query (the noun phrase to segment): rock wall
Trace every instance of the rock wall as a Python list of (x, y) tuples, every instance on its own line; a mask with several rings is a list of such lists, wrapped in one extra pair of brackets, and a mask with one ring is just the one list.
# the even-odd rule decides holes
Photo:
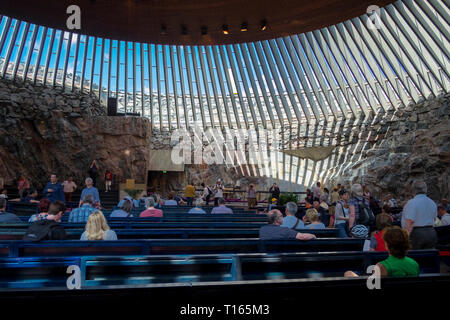
[(4, 178), (6, 184), (14, 184), (19, 175), (23, 174), (30, 177), (33, 186), (40, 188), (49, 180), (49, 174), (54, 171), (62, 179), (73, 176), (78, 185), (84, 183), (90, 163), (96, 158), (100, 170), (99, 179), (102, 183), (105, 169), (110, 169), (117, 176), (118, 182), (130, 177), (136, 178), (138, 184), (146, 181), (146, 169), (149, 155), (150, 135), (150, 124), (147, 119), (138, 117), (108, 117), (104, 107), (100, 106), (98, 99), (93, 94), (69, 93), (60, 90), (20, 83), (14, 83), (7, 80), (0, 80), (0, 177)]
[(349, 187), (352, 183), (365, 184), (375, 195), (380, 196), (391, 193), (398, 199), (407, 199), (412, 196), (411, 187), (412, 182), (417, 179), (423, 180), (427, 183), (429, 196), (436, 201), (440, 201), (443, 197), (449, 197), (450, 183), (450, 94), (443, 94), (438, 97), (427, 100), (417, 104), (413, 104), (385, 113), (378, 114), (373, 120), (371, 125), (358, 132), (358, 139), (336, 151), (335, 157), (336, 163), (325, 175), (328, 186), (342, 183)]
[[(216, 183), (217, 179), (221, 179), (226, 187), (234, 187), (239, 179), (240, 180), (242, 189), (246, 188), (251, 182), (256, 185), (258, 190), (268, 190), (275, 181), (283, 191), (303, 191), (303, 186), (287, 181), (266, 176), (262, 169), (255, 165), (234, 165), (213, 164), (209, 165), (205, 164), (185, 164), (185, 179), (175, 179), (171, 181), (170, 188), (175, 189), (183, 189), (188, 181), (192, 182), (196, 185), (200, 185), (203, 182), (208, 185), (212, 185)], [(151, 141), (151, 150), (171, 150), (178, 142), (171, 142), (171, 134), (168, 130), (162, 131), (153, 127)], [(249, 144), (248, 137), (244, 138), (247, 158), (248, 156), (248, 150)], [(272, 137), (269, 135), (268, 146), (270, 148), (272, 144)], [(206, 147), (208, 144), (205, 140), (202, 146)], [(193, 140), (193, 134), (191, 131), (191, 137)]]

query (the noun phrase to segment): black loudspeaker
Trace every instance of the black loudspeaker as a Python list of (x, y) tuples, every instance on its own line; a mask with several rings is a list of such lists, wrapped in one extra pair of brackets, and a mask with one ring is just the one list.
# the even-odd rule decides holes
[(115, 98), (109, 97), (108, 99), (107, 110), (108, 116), (116, 116), (117, 114), (117, 98)]

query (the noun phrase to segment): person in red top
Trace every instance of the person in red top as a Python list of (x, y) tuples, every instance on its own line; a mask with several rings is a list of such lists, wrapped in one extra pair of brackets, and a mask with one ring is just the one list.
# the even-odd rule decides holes
[(23, 198), (24, 194), (23, 196), (24, 191), (30, 188), (30, 183), (28, 179), (23, 175), (19, 178), (18, 183), (18, 189), (20, 198)]
[(105, 192), (111, 191), (111, 188), (113, 176), (112, 172), (109, 170), (108, 169), (105, 173), (104, 180), (105, 178)]
[(139, 216), (140, 217), (162, 217), (163, 215), (163, 211), (159, 209), (155, 209), (154, 207), (155, 205), (155, 201), (153, 197), (148, 197), (145, 202), (146, 202), (146, 210), (142, 211)]
[(373, 251), (387, 251), (385, 243), (383, 239), (384, 231), (385, 233), (386, 228), (391, 227), (392, 223), (392, 218), (387, 214), (383, 213), (376, 216), (376, 223), (377, 231), (375, 231), (372, 235), (370, 242), (370, 250)]

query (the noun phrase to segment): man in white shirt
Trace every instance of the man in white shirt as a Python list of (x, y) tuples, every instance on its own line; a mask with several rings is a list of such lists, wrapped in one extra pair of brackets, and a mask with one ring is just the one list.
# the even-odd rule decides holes
[(322, 193), (321, 189), (321, 185), (320, 182), (318, 182), (315, 184), (317, 185), (312, 188), (313, 196), (313, 200), (320, 201), (320, 197)]
[(433, 226), (437, 215), (437, 207), (433, 200), (427, 197), (427, 186), (425, 182), (421, 181), (416, 181), (412, 184), (413, 191), (416, 195), (413, 199), (409, 200), (403, 209), (402, 219), (401, 223), (403, 228), (410, 233), (411, 246), (413, 250), (427, 249), (434, 248), (437, 241), (437, 236)]

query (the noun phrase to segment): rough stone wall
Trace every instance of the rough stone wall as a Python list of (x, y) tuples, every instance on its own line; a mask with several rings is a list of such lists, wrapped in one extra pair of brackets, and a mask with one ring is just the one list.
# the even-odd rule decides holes
[(41, 187), (48, 181), (50, 172), (55, 172), (60, 176), (60, 180), (72, 175), (78, 184), (84, 183), (90, 163), (96, 158), (99, 168), (99, 181), (103, 182), (103, 175), (106, 169), (111, 169), (119, 181), (131, 177), (136, 177), (138, 183), (143, 183), (146, 178), (146, 170), (149, 153), (150, 137), (150, 124), (147, 119), (138, 117), (108, 117), (104, 107), (100, 106), (98, 99), (93, 94), (69, 93), (60, 90), (1, 80), (0, 85), (0, 177), (4, 178), (6, 184), (14, 184), (20, 173), (29, 176), (34, 187)]
[(449, 196), (450, 184), (450, 94), (443, 94), (436, 98), (427, 100), (415, 105), (411, 104), (390, 112), (378, 114), (370, 126), (362, 129), (354, 128), (354, 130), (360, 130), (357, 135), (358, 139), (341, 148), (336, 151), (336, 163), (325, 175), (329, 186), (340, 182), (349, 187), (352, 183), (365, 184), (375, 195), (380, 196), (391, 193), (398, 199), (406, 199), (412, 196), (411, 185), (414, 180), (419, 179), (423, 180), (428, 184), (428, 195), (436, 201)]

